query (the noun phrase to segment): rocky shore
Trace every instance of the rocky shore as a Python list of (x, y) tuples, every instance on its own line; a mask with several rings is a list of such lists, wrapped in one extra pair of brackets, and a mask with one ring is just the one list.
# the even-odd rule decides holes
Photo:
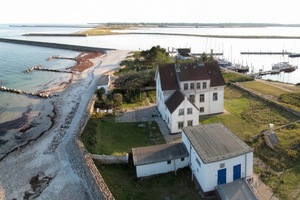
[[(89, 112), (88, 106), (99, 81), (100, 75), (119, 67), (119, 62), (126, 57), (128, 51), (111, 51), (104, 57), (90, 57), (89, 61), (93, 65), (83, 65), (79, 68), (82, 72), (79, 77), (75, 78), (72, 83), (55, 97), (43, 100), (41, 106), (32, 111), (39, 111), (35, 114), (40, 120), (31, 119), (32, 127), (28, 124), (24, 125), (20, 136), (29, 137), (34, 131), (38, 133), (44, 133), (22, 147), (16, 147), (14, 151), (5, 156), (0, 162), (0, 199), (24, 199), (28, 198), (41, 199), (72, 199), (76, 200), (89, 199), (114, 199), (101, 176), (92, 162), (91, 158), (87, 159), (88, 155), (80, 143), (77, 138), (84, 126), (84, 121), (87, 121)], [(48, 123), (43, 123), (44, 119)], [(29, 118), (32, 113), (30, 110)], [(84, 53), (83, 57), (88, 55)]]

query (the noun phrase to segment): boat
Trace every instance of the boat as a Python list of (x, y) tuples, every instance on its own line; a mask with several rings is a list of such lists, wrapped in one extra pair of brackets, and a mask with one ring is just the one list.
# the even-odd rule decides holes
[(217, 61), (220, 67), (227, 67), (232, 65), (232, 63), (224, 59), (219, 58), (218, 60), (217, 58)]
[(286, 73), (292, 72), (296, 70), (298, 67), (296, 66), (293, 66), (289, 67), (281, 69), (281, 71), (282, 71)]
[(239, 64), (233, 64), (235, 65), (228, 66), (227, 69), (241, 73), (245, 73), (249, 72), (249, 67), (248, 66), (244, 66)]
[(288, 56), (292, 58), (299, 57), (300, 57), (300, 53), (292, 53), (288, 55)]
[(272, 65), (272, 70), (277, 70), (281, 71), (286, 72), (286, 73), (295, 71), (298, 67), (296, 66), (294, 66), (290, 64), (287, 62), (280, 62)]

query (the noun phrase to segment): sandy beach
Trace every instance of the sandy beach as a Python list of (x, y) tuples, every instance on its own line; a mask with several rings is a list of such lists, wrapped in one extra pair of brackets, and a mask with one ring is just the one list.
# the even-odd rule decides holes
[[(78, 163), (74, 163), (74, 155), (68, 150), (66, 150), (67, 146), (73, 140), (81, 129), (80, 125), (83, 117), (89, 103), (96, 89), (101, 75), (118, 68), (120, 61), (126, 57), (129, 51), (108, 51), (106, 55), (85, 53), (80, 55), (82, 58), (81, 63), (87, 62), (78, 66), (72, 70), (82, 72), (76, 75), (68, 85), (63, 84), (51, 92), (59, 89), (64, 90), (54, 97), (46, 100), (30, 112), (29, 118), (38, 124), (43, 126), (27, 127), (32, 131), (39, 133), (44, 132), (30, 143), (18, 148), (9, 154), (0, 161), (0, 199), (31, 199), (34, 197), (38, 199), (93, 199), (90, 194), (90, 189), (87, 185), (88, 180), (83, 180), (83, 176)], [(40, 192), (36, 192), (36, 182), (43, 182)], [(27, 130), (24, 126), (24, 133), (26, 136)], [(26, 137), (33, 137), (29, 135)]]

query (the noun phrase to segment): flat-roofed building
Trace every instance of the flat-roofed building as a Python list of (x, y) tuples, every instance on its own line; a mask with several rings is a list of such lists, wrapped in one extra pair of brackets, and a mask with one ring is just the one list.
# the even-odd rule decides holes
[(192, 171), (193, 177), (199, 185), (204, 194), (213, 194), (217, 185), (229, 183), (242, 178), (252, 177), (253, 169), (253, 150), (245, 143), (241, 140), (226, 127), (221, 123), (214, 123), (214, 124), (194, 126), (192, 127), (186, 127), (182, 129), (182, 141), (185, 145), (189, 153), (189, 165)]

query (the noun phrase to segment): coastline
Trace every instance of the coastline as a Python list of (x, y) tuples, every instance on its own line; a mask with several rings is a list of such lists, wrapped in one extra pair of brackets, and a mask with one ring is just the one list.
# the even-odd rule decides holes
[[(51, 129), (54, 125), (56, 121), (57, 115), (57, 105), (55, 105), (56, 97), (51, 97), (53, 98), (43, 100), (37, 104), (28, 106), (26, 112), (23, 113), (22, 116), (14, 120), (5, 122), (0, 125), (0, 135), (1, 137), (0, 142), (1, 146), (0, 153), (0, 161), (6, 157), (9, 154), (19, 148), (25, 146), (29, 143), (38, 139), (45, 133)], [(82, 52), (74, 59), (78, 62), (73, 66), (68, 68), (73, 72), (70, 78), (67, 82), (62, 82), (55, 86), (48, 89), (39, 91), (39, 93), (48, 95), (55, 92), (55, 96), (61, 95), (71, 84), (77, 80), (80, 75), (75, 73), (76, 72), (82, 73), (95, 65), (92, 61), (94, 59), (98, 59), (104, 55), (104, 52)]]
[[(84, 114), (98, 84), (100, 75), (119, 67), (119, 62), (126, 57), (128, 52), (109, 52), (114, 56), (105, 56), (95, 57), (90, 59), (93, 66), (84, 70), (70, 85), (57, 96), (48, 99), (39, 104), (39, 108), (44, 109), (41, 114), (35, 113), (38, 119), (35, 118), (34, 123), (41, 123), (40, 125), (27, 130), (24, 128), (24, 135), (28, 136), (31, 131), (41, 131), (41, 128), (46, 128), (45, 132), (38, 132), (42, 134), (38, 138), (19, 148), (17, 148), (2, 159), (0, 167), (0, 199), (22, 199), (26, 193), (31, 192), (30, 180), (38, 174), (43, 174), (51, 179), (47, 185), (38, 195), (38, 199), (89, 199), (91, 190), (86, 184), (86, 180), (81, 179), (86, 175), (79, 175), (82, 173), (81, 169), (86, 163), (77, 163), (69, 156), (80, 156), (66, 151), (66, 145), (75, 139), (82, 127), (79, 122), (83, 120)], [(74, 164), (80, 166), (80, 169), (74, 168)], [(120, 53), (117, 57), (113, 55)]]

